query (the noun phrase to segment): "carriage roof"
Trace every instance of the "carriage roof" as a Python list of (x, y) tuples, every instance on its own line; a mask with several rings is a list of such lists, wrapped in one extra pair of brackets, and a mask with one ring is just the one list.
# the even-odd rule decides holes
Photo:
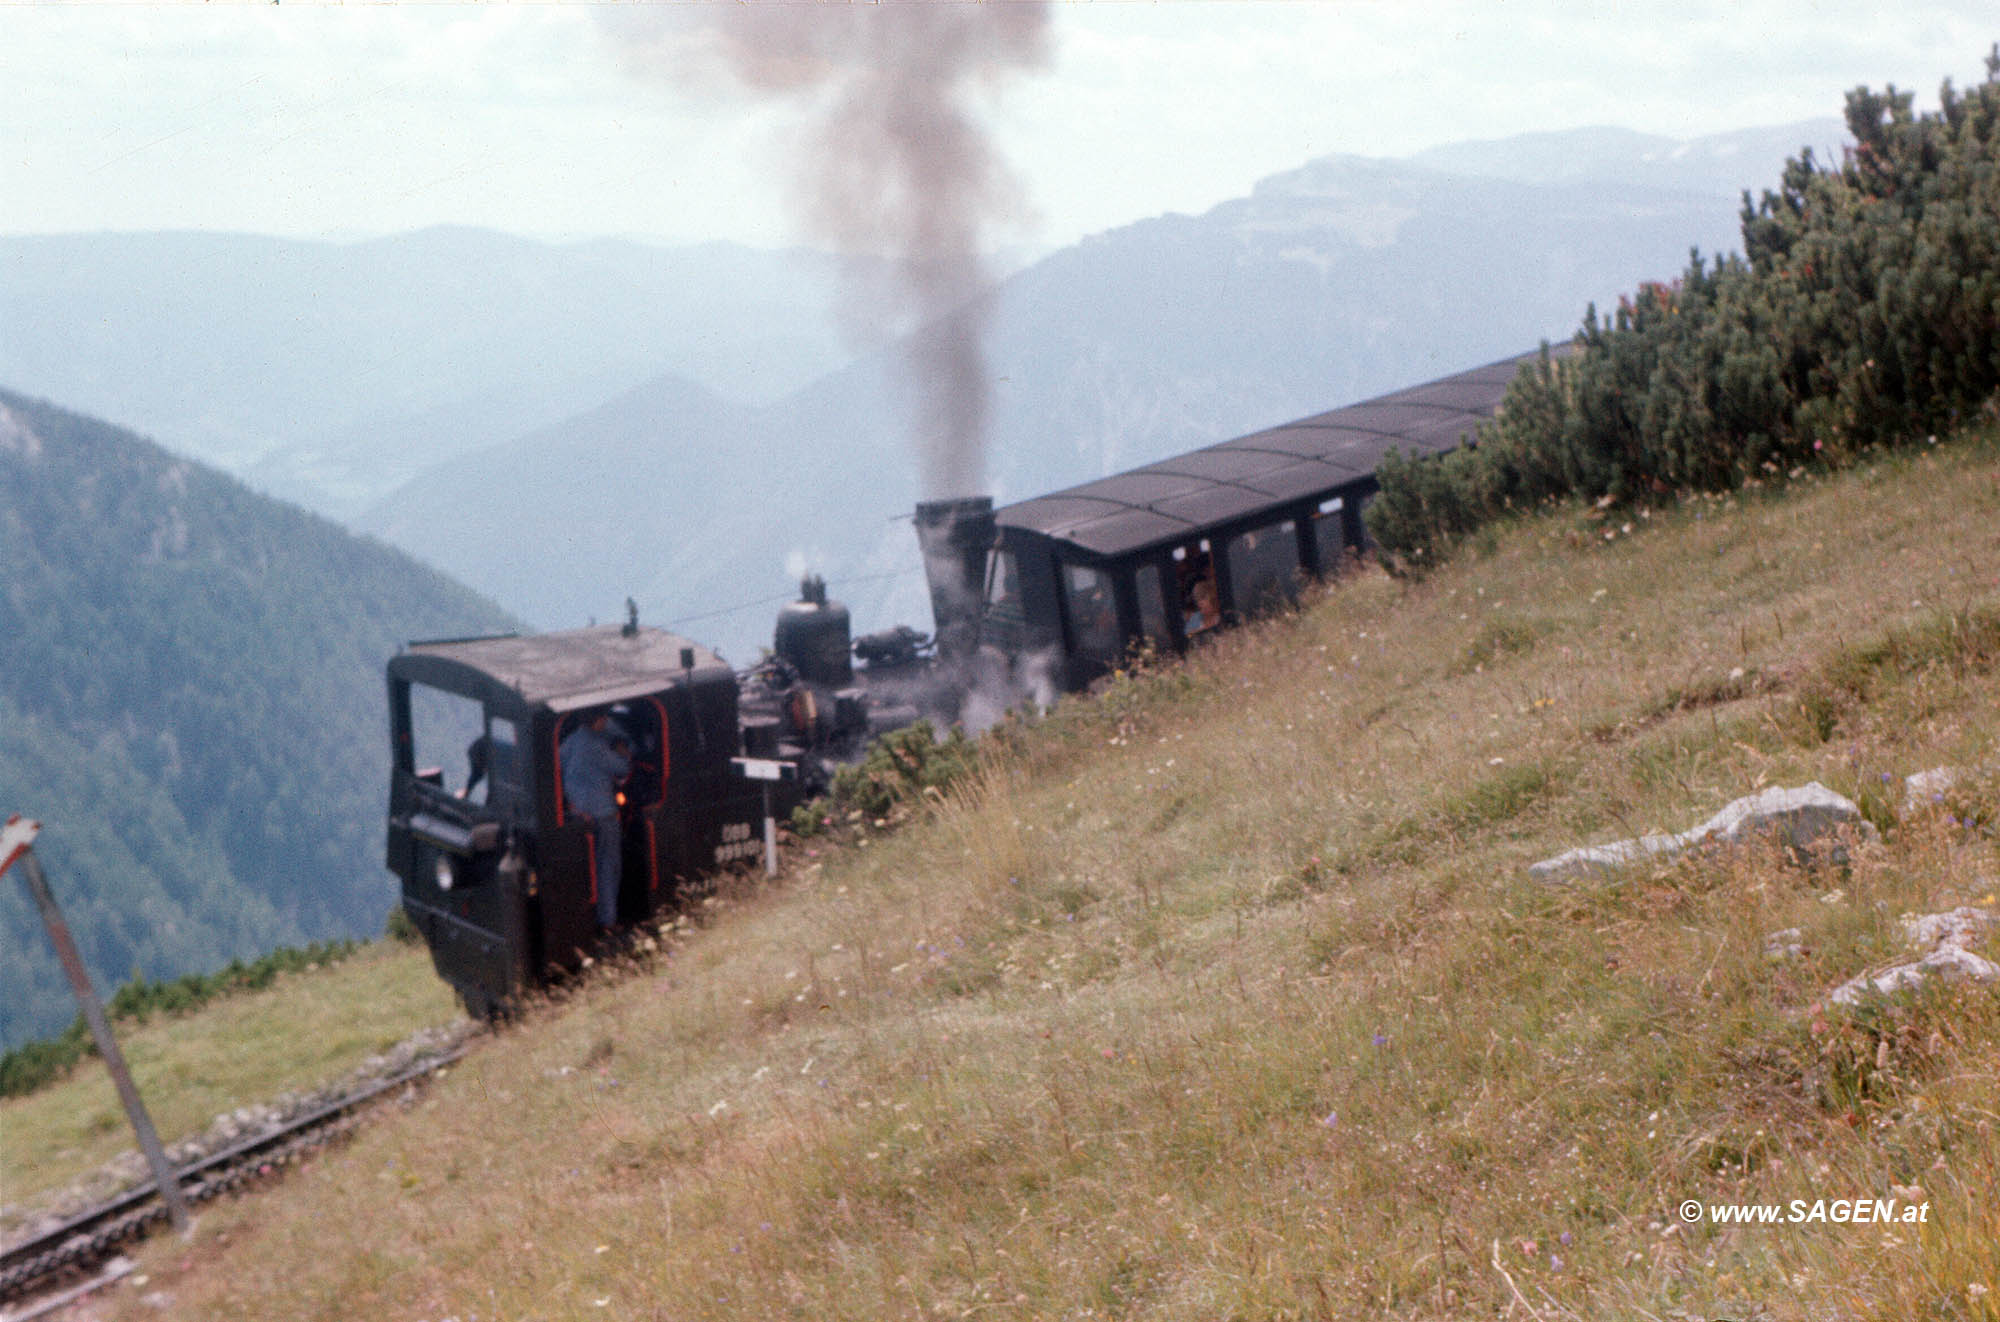
[[(1148, 465), (1004, 507), (995, 513), (1000, 528), (1044, 535), (1101, 556), (1114, 556), (1186, 537), (1205, 528), (1251, 519), (1262, 512), (1349, 487), (1371, 488), (1376, 467), (1391, 447), (1410, 457), (1455, 449), (1496, 413), (1510, 383), (1537, 351), (1255, 432)], [(1566, 344), (1551, 351), (1553, 358), (1566, 354)]]

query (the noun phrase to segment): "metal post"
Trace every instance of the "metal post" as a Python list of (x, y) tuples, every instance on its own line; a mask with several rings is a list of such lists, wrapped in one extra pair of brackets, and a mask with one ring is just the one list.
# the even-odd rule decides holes
[(156, 1132), (140, 1098), (80, 956), (30, 845), (40, 825), (15, 816), (8, 820), (4, 835), (0, 835), (0, 874), (18, 856), (24, 881), (36, 904), (119, 1095), (176, 1229), (185, 1237), (191, 1230), (191, 1220), (174, 1171), (168, 1162)]
[(762, 786), (762, 798), (764, 821), (765, 869), (767, 877), (775, 877), (778, 873), (778, 862), (776, 826), (772, 805), (772, 790), (770, 781), (763, 781)]

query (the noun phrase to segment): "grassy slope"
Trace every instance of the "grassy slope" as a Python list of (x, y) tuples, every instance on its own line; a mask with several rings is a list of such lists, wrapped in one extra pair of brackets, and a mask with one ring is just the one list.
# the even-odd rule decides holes
[[(2000, 1142), (1991, 1130), (2000, 1015), (1990, 992), (1944, 993), (1882, 1019), (1880, 1036), (1814, 1012), (1826, 987), (1893, 954), (1896, 915), (1981, 898), (1997, 868), (1992, 843), (1933, 814), (1901, 824), (1845, 873), (1806, 873), (1763, 851), (1637, 872), (1615, 885), (1558, 890), (1527, 881), (1524, 864), (1577, 842), (1690, 824), (1757, 785), (1825, 781), (1888, 820), (1882, 776), (1991, 756), (2000, 740), (2000, 650), (1927, 625), (1887, 659), (1853, 650), (1897, 627), (2000, 599), (2000, 443), (1989, 436), (1878, 468), (1653, 515), (1626, 537), (1565, 514), (1501, 533), (1490, 550), (1413, 587), (1359, 575), (1299, 616), (1237, 633), (1182, 667), (1055, 718), (928, 825), (819, 859), (776, 890), (739, 895), (646, 976), (602, 980), (488, 1044), (408, 1115), (385, 1121), (268, 1197), (208, 1211), (194, 1248), (156, 1241), (141, 1267), (184, 1317), (718, 1318), (1538, 1316), (1992, 1316), (2000, 1282)], [(1678, 1201), (1883, 1196), (1919, 1183), (1933, 1206), (1928, 1226), (1685, 1227), (1674, 1224)], [(1771, 963), (1762, 934), (1803, 927), (1805, 957)], [(113, 1314), (159, 1316), (128, 1295)]]
[[(199, 1132), (218, 1114), (329, 1081), (422, 1028), (448, 1022), (459, 1012), (451, 993), (435, 978), (428, 956), (418, 949), (379, 943), (329, 968), (281, 977), (265, 990), (228, 997), (192, 1015), (156, 1018), (144, 1026), (116, 1025), (119, 1041), (157, 1128), (168, 1143)], [(133, 1145), (131, 1132), (102, 1062), (92, 1056), (61, 1081), (26, 1097), (0, 1100), (0, 1203), (11, 1203), (64, 1184)]]

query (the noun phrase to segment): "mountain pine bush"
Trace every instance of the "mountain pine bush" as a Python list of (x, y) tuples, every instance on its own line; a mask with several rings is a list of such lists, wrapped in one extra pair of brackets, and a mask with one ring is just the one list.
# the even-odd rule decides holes
[(1855, 141), (1838, 167), (1822, 168), (1809, 149), (1788, 163), (1777, 188), (1743, 204), (1743, 253), (1706, 261), (1697, 250), (1678, 281), (1643, 284), (1606, 320), (1590, 309), (1568, 355), (1545, 353), (1511, 385), (1499, 414), (1470, 445), (1432, 460), (1390, 455), (1378, 471), (1381, 489), (1365, 516), (1384, 563), (1398, 572), (1422, 569), (1489, 520), (1554, 499), (1581, 497), (1613, 505), (1678, 491), (1723, 489), (1943, 432), (1991, 402), (2000, 377), (2000, 43), (1995, 43), (1984, 83), (1962, 94), (1945, 82), (1937, 112), (1916, 115), (1908, 92), (1855, 89), (1846, 99), (1846, 121)]

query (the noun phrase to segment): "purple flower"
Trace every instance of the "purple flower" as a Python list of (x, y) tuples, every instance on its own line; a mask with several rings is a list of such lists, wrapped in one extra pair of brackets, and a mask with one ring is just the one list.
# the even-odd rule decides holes
[(1384, 1033), (1376, 1032), (1372, 1038), (1373, 1045), (1379, 1048), (1387, 1046), (1390, 1040)]
[(1570, 1246), (1573, 1242), (1573, 1236), (1570, 1231), (1564, 1230), (1559, 1236), (1559, 1242), (1565, 1247)]
[(1321, 1124), (1330, 1129), (1337, 1127), (1339, 1118), (1337, 1111), (1331, 1111), (1322, 1119)]

